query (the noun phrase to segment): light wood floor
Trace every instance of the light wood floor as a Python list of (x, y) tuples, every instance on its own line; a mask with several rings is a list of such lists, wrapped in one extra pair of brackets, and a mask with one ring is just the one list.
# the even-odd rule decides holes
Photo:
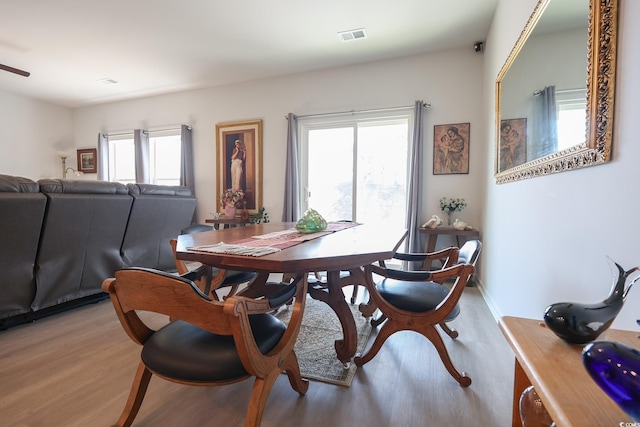
[[(469, 388), (462, 388), (449, 376), (430, 343), (420, 335), (410, 332), (401, 332), (390, 338), (373, 361), (358, 370), (352, 386), (348, 388), (311, 381), (308, 393), (303, 398), (291, 389), (284, 374), (276, 383), (268, 401), (262, 423), (263, 427), (325, 426), (329, 427), (354, 426), (384, 427), (427, 426), (510, 426), (514, 357), (477, 289), (467, 287), (462, 300), (462, 314), (451, 324), (461, 333), (456, 341), (444, 337), (455, 366), (471, 375), (473, 382)], [(0, 332), (0, 427), (79, 427), (108, 426), (117, 420), (125, 402), (139, 359), (139, 348), (123, 332), (109, 300)], [(156, 378), (152, 380), (140, 412), (134, 423), (138, 427), (242, 426), (252, 384), (250, 380), (230, 386), (209, 388), (178, 385)]]

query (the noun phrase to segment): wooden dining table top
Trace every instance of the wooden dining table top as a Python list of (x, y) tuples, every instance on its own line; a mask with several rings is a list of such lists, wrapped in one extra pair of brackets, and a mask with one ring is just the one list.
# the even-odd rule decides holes
[(295, 227), (295, 223), (264, 223), (250, 226), (183, 235), (179, 236), (176, 249), (176, 258), (187, 261), (195, 261), (221, 268), (251, 271), (265, 271), (277, 273), (301, 273), (315, 271), (332, 271), (356, 268), (381, 260), (392, 258), (407, 235), (407, 230), (402, 228), (382, 228), (378, 226), (362, 224), (313, 239), (282, 250), (278, 252), (258, 257), (242, 255), (235, 255), (192, 251), (186, 248), (225, 242), (230, 243), (247, 238), (290, 229)]

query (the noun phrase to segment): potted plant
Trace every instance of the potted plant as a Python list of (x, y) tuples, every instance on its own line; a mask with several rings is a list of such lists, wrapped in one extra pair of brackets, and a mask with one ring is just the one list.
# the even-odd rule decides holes
[(467, 205), (465, 199), (461, 198), (451, 198), (447, 199), (445, 196), (440, 199), (440, 208), (443, 212), (447, 214), (448, 226), (452, 226), (451, 217), (452, 212), (459, 212), (463, 210)]

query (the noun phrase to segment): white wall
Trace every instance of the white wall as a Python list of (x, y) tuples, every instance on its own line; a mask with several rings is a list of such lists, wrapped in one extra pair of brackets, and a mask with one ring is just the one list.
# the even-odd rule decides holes
[[(640, 1), (620, 0), (619, 14), (617, 84), (615, 105), (613, 161), (608, 164), (496, 186), (493, 176), (493, 158), (496, 145), (487, 145), (492, 148), (485, 164), (486, 176), (486, 209), (483, 220), (484, 260), (482, 273), (483, 292), (496, 316), (512, 315), (540, 319), (547, 304), (562, 301), (597, 302), (607, 297), (611, 284), (611, 274), (605, 257), (609, 256), (627, 269), (640, 264), (640, 229), (635, 223), (640, 205), (637, 195), (639, 144), (637, 140), (636, 122), (640, 111), (637, 101), (640, 91), (640, 83), (637, 78), (640, 67), (640, 52), (634, 43), (640, 38), (640, 27), (634, 24), (640, 19)], [(536, 4), (536, 0), (500, 0), (486, 45), (484, 85), (486, 110), (486, 140), (495, 138), (495, 79)], [(635, 320), (639, 319), (640, 289), (632, 289), (624, 307), (613, 326), (618, 328), (638, 330)]]
[(71, 155), (68, 166), (76, 167), (76, 153), (72, 143), (72, 113), (69, 109), (42, 102), (0, 90), (0, 174), (24, 176), (36, 180), (42, 178), (61, 177), (62, 172), (61, 161), (56, 152), (64, 152)]
[[(77, 144), (93, 143), (99, 131), (116, 132), (141, 127), (153, 128), (188, 123), (193, 126), (196, 176), (196, 190), (199, 201), (199, 216), (201, 221), (219, 208), (216, 204), (216, 144), (215, 125), (220, 122), (259, 119), (263, 120), (263, 146), (264, 204), (272, 220), (280, 220), (282, 213), (286, 143), (286, 113), (307, 114), (412, 105), (417, 99), (432, 103), (425, 120), (426, 193), (424, 219), (439, 211), (438, 199), (443, 196), (467, 198), (468, 208), (459, 216), (472, 225), (478, 225), (483, 204), (479, 189), (486, 157), (482, 105), (482, 55), (475, 54), (471, 46), (466, 49), (294, 75), (284, 77), (117, 103), (106, 104), (74, 110), (74, 139)], [(468, 175), (432, 175), (433, 129), (435, 124), (471, 122), (470, 171)]]

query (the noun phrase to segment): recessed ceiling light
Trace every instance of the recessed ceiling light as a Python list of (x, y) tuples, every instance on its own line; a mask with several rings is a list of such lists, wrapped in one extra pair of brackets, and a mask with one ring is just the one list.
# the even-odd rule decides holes
[(359, 28), (361, 29), (357, 29), (339, 32), (338, 35), (343, 42), (352, 41), (367, 38), (366, 32), (365, 32), (364, 28)]
[(98, 83), (101, 83), (107, 85), (118, 84), (118, 81), (114, 80), (110, 78), (105, 78), (97, 80)]

